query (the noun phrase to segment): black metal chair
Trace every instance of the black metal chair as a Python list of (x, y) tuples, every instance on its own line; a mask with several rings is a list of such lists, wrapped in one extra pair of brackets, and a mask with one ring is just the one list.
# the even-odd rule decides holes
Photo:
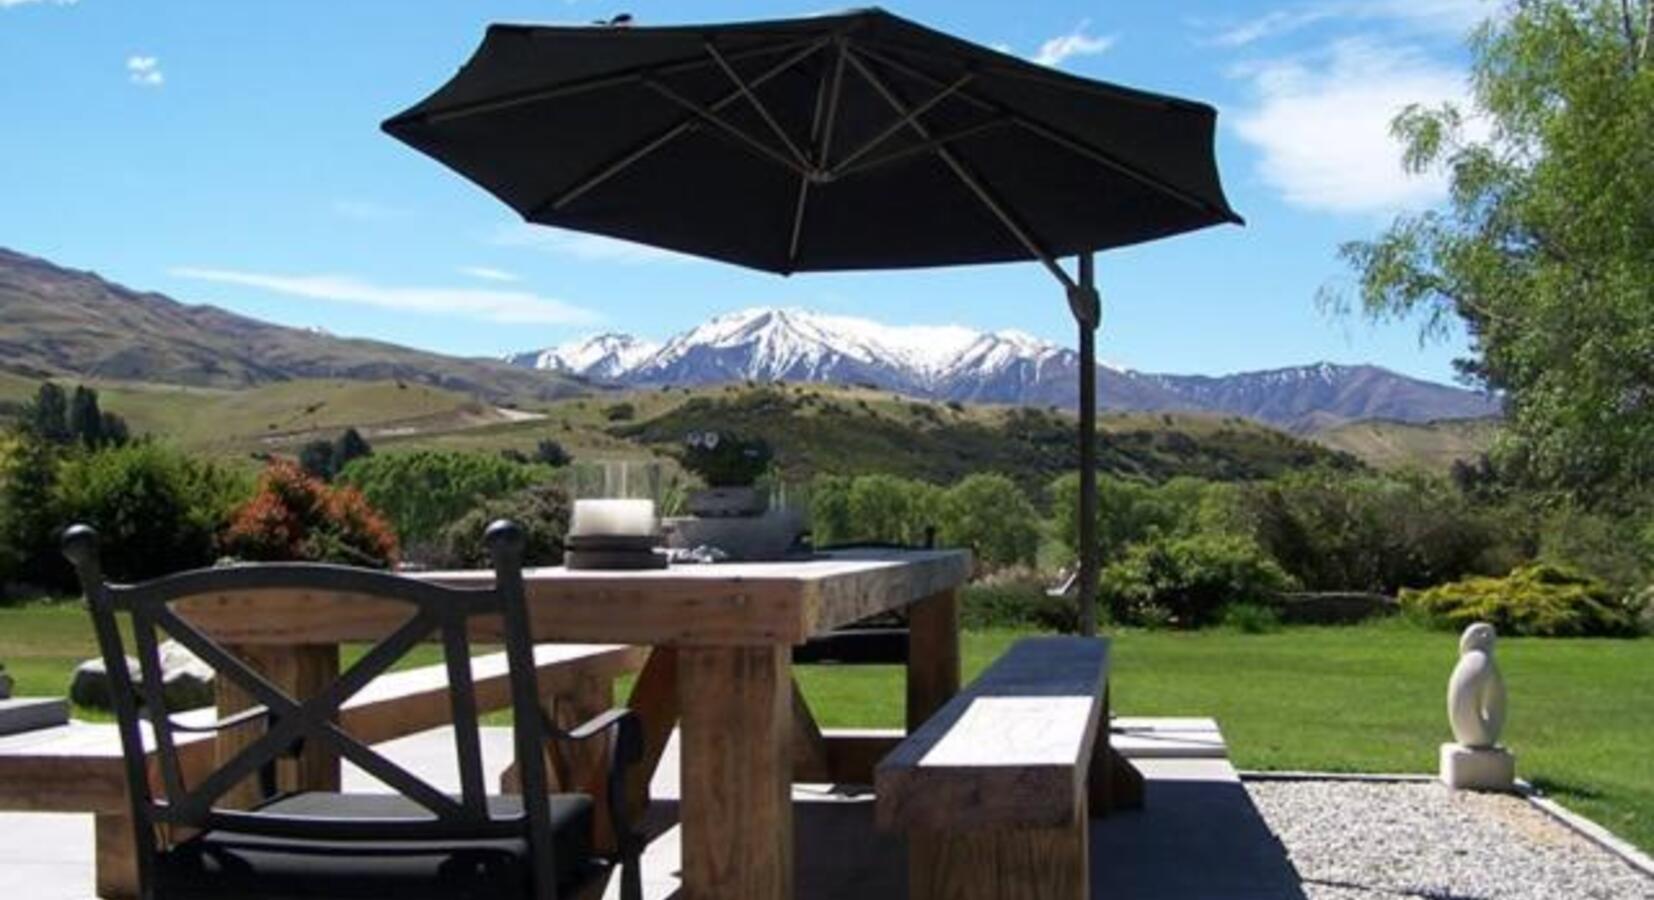
[[(135, 834), (141, 898), (392, 898), (528, 898), (549, 900), (591, 887), (618, 866), (625, 900), (640, 899), (639, 840), (627, 818), (623, 775), (641, 756), (641, 732), (635, 714), (614, 709), (567, 733), (557, 729), (540, 707), (521, 571), (524, 537), (518, 525), (497, 521), (486, 532), (496, 580), (489, 589), (448, 589), (380, 571), (314, 564), (260, 564), (191, 571), (128, 587), (103, 581), (95, 531), (83, 525), (67, 529), (62, 548), (79, 573), (109, 675), (124, 755)], [(296, 700), (173, 612), (172, 601), (205, 593), (307, 590), (406, 603), (411, 617), (312, 698)], [(334, 725), (341, 704), (421, 642), (439, 633), (447, 668), (461, 793), (443, 793)], [(478, 615), (502, 618), (522, 796), (491, 796), (485, 791), (467, 625)], [(183, 644), (261, 704), (209, 725), (189, 726), (167, 713), (160, 692), (159, 631)], [(543, 749), (548, 739), (584, 741), (611, 733), (607, 800), (619, 850), (612, 858), (593, 851), (594, 798), (587, 794), (549, 794)], [(398, 793), (278, 792), (274, 775), (276, 762), (307, 743), (326, 745)], [(231, 728), (261, 721), (266, 730), (216, 768), (185, 785), (175, 745), (175, 733)], [(232, 788), (256, 777), (265, 799), (244, 810), (217, 805)], [(128, 617), (142, 677), (133, 685), (118, 620)], [(145, 736), (156, 752), (160, 784), (151, 786)]]

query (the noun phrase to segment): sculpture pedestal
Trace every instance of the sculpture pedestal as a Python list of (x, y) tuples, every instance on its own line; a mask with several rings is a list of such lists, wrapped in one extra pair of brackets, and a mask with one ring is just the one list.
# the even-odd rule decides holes
[(1448, 788), (1485, 791), (1509, 791), (1514, 788), (1515, 770), (1515, 756), (1503, 747), (1473, 748), (1455, 743), (1444, 743), (1440, 749), (1440, 779)]

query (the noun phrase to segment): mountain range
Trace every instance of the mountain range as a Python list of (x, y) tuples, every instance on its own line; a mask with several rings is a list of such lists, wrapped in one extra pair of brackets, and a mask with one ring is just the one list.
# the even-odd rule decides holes
[(473, 394), (495, 402), (523, 399), (551, 399), (587, 388), (558, 373), (511, 366), (497, 360), (457, 358), (376, 341), (335, 337), (322, 330), (278, 326), (207, 305), (187, 305), (161, 294), (131, 290), (88, 272), (64, 268), (45, 260), (0, 248), (0, 369), (32, 377), (78, 376), (101, 379), (233, 388), (304, 378), (335, 378), (416, 382)]
[[(891, 326), (865, 319), (793, 309), (754, 308), (719, 316), (658, 344), (626, 334), (606, 333), (555, 347), (507, 356), (513, 365), (628, 386), (693, 386), (745, 380), (858, 384), (929, 399), (1071, 408), (1078, 404), (1077, 352), (1018, 331), (983, 332), (956, 326)], [(1372, 365), (1322, 363), (1220, 376), (1153, 374), (1105, 365), (1098, 368), (1099, 404), (1106, 409), (1144, 411), (1199, 411), (1243, 416), (1297, 432), (1308, 432), (1349, 421), (1378, 418), (1412, 422), (1484, 417), (1498, 414), (1497, 400), (1480, 393), (1410, 377)]]
[[(1077, 355), (1071, 349), (1016, 331), (983, 332), (957, 326), (891, 326), (864, 319), (792, 309), (758, 308), (722, 315), (660, 343), (614, 333), (497, 360), (454, 357), (391, 344), (272, 324), (207, 305), (188, 305), (158, 293), (137, 291), (87, 273), (0, 247), (0, 370), (35, 378), (76, 376), (107, 380), (236, 388), (309, 378), (405, 381), (460, 391), (493, 403), (547, 400), (608, 386), (693, 386), (735, 381), (782, 381), (857, 384), (933, 400), (1073, 408), (1077, 401)], [(1210, 412), (1243, 416), (1302, 434), (1369, 418), (1415, 422), (1495, 416), (1498, 402), (1482, 394), (1404, 376), (1378, 367), (1319, 364), (1223, 376), (1153, 374), (1108, 366), (1098, 367), (1100, 404), (1111, 410)]]

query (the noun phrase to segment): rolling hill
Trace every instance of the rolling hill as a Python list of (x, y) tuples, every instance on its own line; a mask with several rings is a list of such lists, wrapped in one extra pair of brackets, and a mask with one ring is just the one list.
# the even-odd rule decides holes
[(134, 291), (89, 273), (62, 268), (47, 261), (0, 248), (0, 369), (28, 377), (72, 376), (103, 381), (124, 381), (235, 389), (299, 379), (397, 380), (476, 395), (492, 402), (556, 398), (586, 389), (564, 374), (510, 366), (500, 361), (451, 357), (369, 340), (340, 338), (321, 333), (269, 324), (208, 305), (187, 305), (160, 294)]
[(1312, 439), (1323, 446), (1352, 455), (1377, 468), (1411, 467), (1444, 472), (1456, 462), (1473, 460), (1489, 449), (1499, 428), (1498, 419), (1484, 418), (1411, 423), (1386, 420), (1375, 420), (1345, 423), (1314, 433)]

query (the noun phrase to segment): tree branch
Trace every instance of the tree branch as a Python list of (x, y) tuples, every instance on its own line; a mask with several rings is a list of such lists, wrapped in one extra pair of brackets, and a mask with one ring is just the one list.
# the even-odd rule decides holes
[(1654, 0), (1644, 0), (1644, 17), (1640, 48), (1638, 52), (1639, 63), (1648, 61), (1651, 44), (1651, 35), (1654, 35)]
[(1631, 0), (1620, 0), (1622, 30), (1628, 46), (1628, 52), (1634, 52), (1637, 42), (1637, 36), (1635, 30), (1633, 17), (1630, 5)]

